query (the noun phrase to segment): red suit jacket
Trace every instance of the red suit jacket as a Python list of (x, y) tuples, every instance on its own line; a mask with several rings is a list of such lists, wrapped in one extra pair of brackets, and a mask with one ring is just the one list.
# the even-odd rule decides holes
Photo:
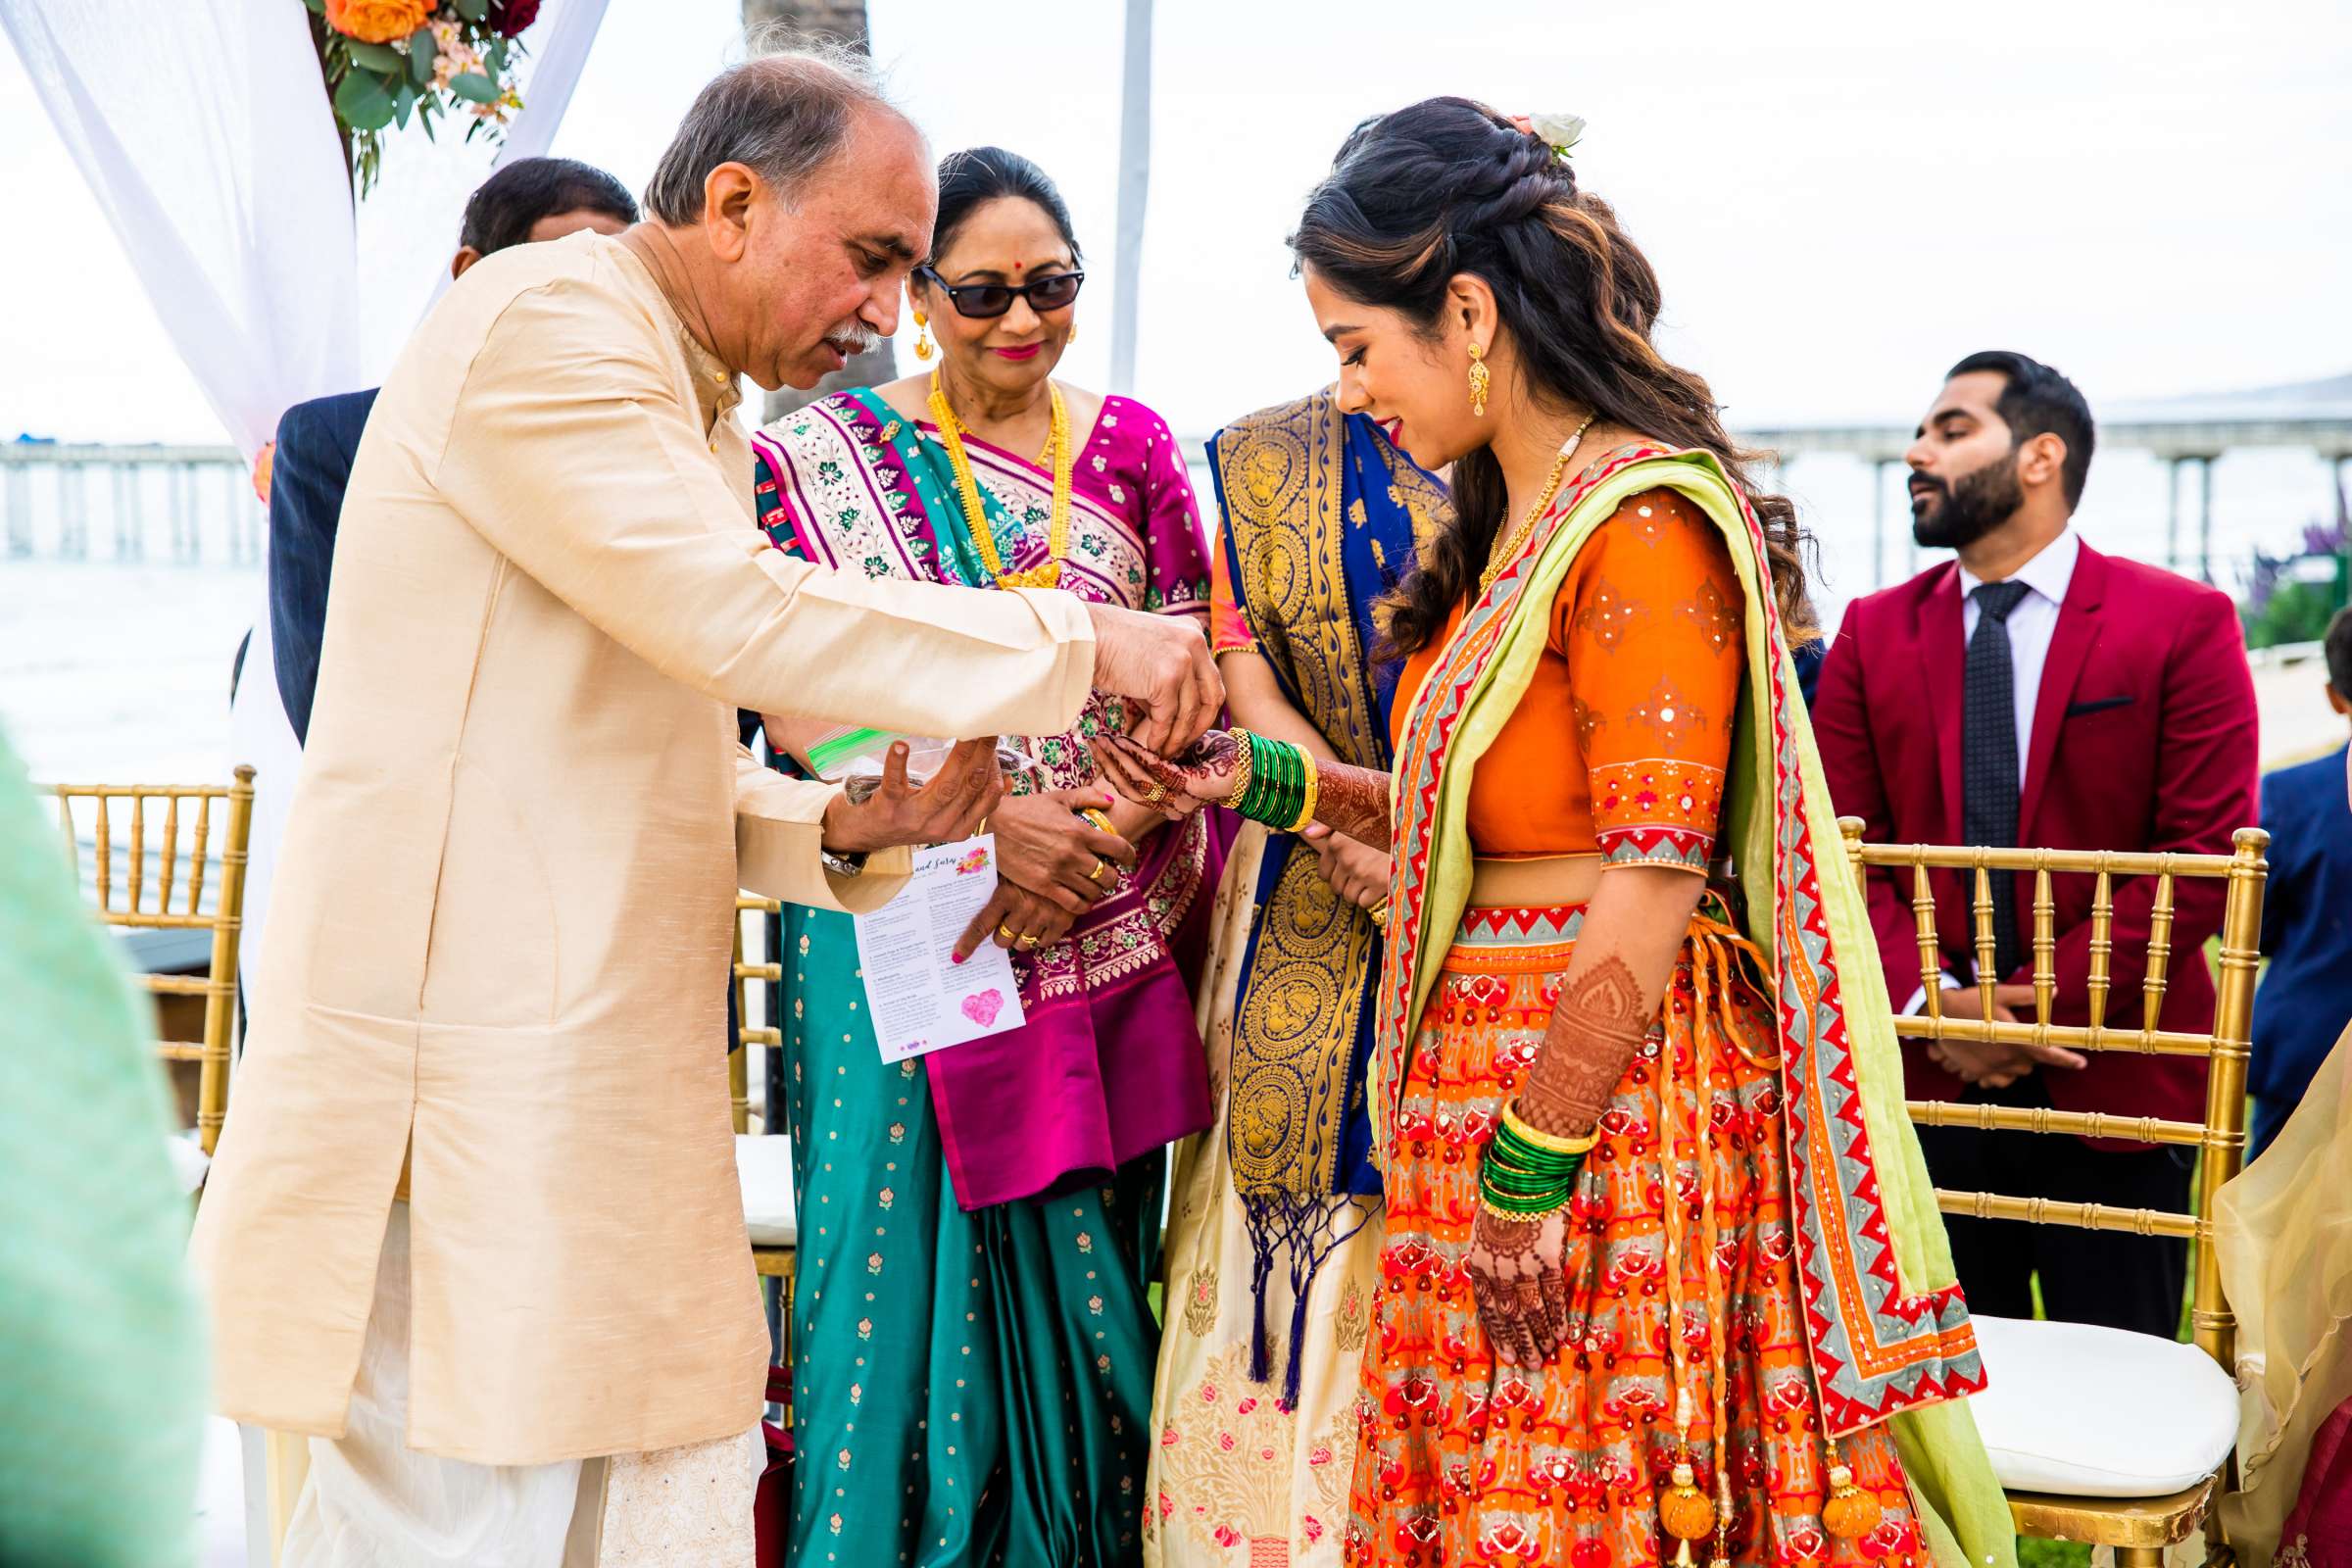
[[(2257, 822), (2257, 719), (2251, 678), (2233, 603), (2220, 591), (2149, 565), (2102, 555), (2082, 545), (2042, 670), (2021, 794), (2017, 844), (2038, 848), (2229, 854), (2234, 829)], [(1870, 842), (1961, 843), (1961, 733), (1965, 650), (1957, 566), (1949, 562), (1852, 604), (1827, 655), (1812, 718), (1837, 810), (1865, 819)], [(2085, 1069), (2040, 1068), (2057, 1107), (2200, 1121), (2204, 1110), (2204, 1061), (2192, 1058), (2092, 1052)], [(2202, 946), (2219, 930), (2226, 888), (2216, 879), (2179, 879), (2161, 1027), (2193, 1032), (2211, 1028), (2215, 993)], [(2054, 1023), (2086, 1024), (2092, 877), (2053, 876), (2057, 938)], [(2117, 881), (2108, 1024), (2138, 1027), (2154, 878)], [(1898, 1007), (1921, 987), (1921, 967), (1908, 875), (1872, 870), (1866, 890), (1891, 1001)], [(1973, 982), (1971, 893), (1958, 873), (1934, 878), (1942, 960), (1946, 973)], [(1955, 1100), (1964, 1085), (1913, 1045), (1905, 1050), (1907, 1094), (1913, 1099)], [(2031, 954), (2033, 877), (2017, 876), (2014, 897), (2020, 938)], [(2005, 980), (2031, 980), (2031, 956)]]

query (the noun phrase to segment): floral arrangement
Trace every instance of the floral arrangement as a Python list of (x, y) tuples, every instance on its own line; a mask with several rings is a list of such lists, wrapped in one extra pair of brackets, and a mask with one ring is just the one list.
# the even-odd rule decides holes
[(380, 174), (384, 129), (417, 119), (430, 138), (437, 116), (467, 117), (466, 135), (499, 135), (509, 116), (522, 105), (514, 85), (514, 69), (524, 51), (516, 36), (535, 20), (542, 0), (305, 0), (315, 17), (314, 31), (328, 92), (357, 187), (364, 196)]

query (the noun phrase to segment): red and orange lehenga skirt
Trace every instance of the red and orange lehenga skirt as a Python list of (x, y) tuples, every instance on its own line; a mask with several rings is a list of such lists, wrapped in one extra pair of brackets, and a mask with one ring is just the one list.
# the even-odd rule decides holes
[[(1688, 1446), (1700, 1493), (1731, 1498), (1723, 1532), (1690, 1544), (1695, 1564), (1927, 1563), (1898, 1460), (1883, 1427), (1826, 1444), (1800, 1320), (1775, 1029), (1754, 956), (1712, 892), (1692, 921), (1658, 1023), (1620, 1082), (1570, 1211), (1565, 1265), (1573, 1299), (1572, 1339), (1544, 1369), (1503, 1367), (1492, 1356), (1461, 1263), (1471, 1238), (1482, 1148), (1539, 1051), (1584, 907), (1469, 909), (1419, 1024), (1396, 1126), (1374, 1331), (1367, 1346), (1348, 1562), (1419, 1568), (1637, 1568), (1674, 1558), (1682, 1543), (1661, 1532), (1659, 1508), (1683, 1452), (1677, 1396), (1688, 1389)], [(1822, 1520), (1836, 1462), (1880, 1505), (1877, 1525), (1857, 1537), (1833, 1537)]]

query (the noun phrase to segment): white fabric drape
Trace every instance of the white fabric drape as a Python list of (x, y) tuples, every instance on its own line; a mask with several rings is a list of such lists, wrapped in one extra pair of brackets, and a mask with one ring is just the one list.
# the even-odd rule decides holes
[(499, 166), (547, 154), (564, 118), (607, 8), (608, 0), (551, 0), (527, 34), (532, 53), (522, 90), (524, 105), (510, 124), (495, 161)]
[[(460, 133), (429, 144), (419, 137), (404, 138), (397, 165), (361, 210), (362, 280), (369, 302), (386, 302), (399, 315), (372, 320), (364, 350), (378, 379), (416, 322), (448, 288), (450, 253), (456, 249), (463, 206), (469, 193), (496, 168), (549, 153), (607, 10), (607, 0), (547, 0), (523, 37), (529, 50), (518, 71), (517, 86), (524, 106), (513, 116), (493, 156), (484, 152), (484, 142), (466, 143)], [(391, 241), (404, 230), (448, 234), (446, 249), (427, 247), (421, 259), (396, 244), (371, 243), (379, 233)], [(405, 267), (423, 266), (414, 276), (375, 277), (369, 259), (380, 252), (396, 254)], [(398, 302), (413, 287), (416, 305), (403, 310)]]
[[(381, 327), (368, 335), (350, 184), (303, 6), (291, 0), (182, 0), (130, 13), (117, 0), (0, 0), (0, 24), (18, 48), (38, 97), (108, 219), (172, 342), (234, 443), (251, 459), (294, 402), (373, 384), (446, 278), (465, 199), (491, 167), (490, 143), (393, 131), (385, 183), (367, 205), (367, 297)], [(256, 580), (254, 627), (229, 725), (226, 763), (251, 762), (258, 770), (242, 951), (258, 957), (269, 908), (270, 878), (301, 755), (275, 689), (265, 583)], [(551, 0), (524, 38), (532, 50), (520, 73), (524, 101), (497, 159), (541, 155), (554, 139), (603, 17), (607, 0)], [(417, 270), (415, 234), (445, 235)]]
[[(130, 13), (116, 0), (0, 0), (0, 18), (50, 119), (99, 203), (173, 344), (231, 439), (250, 460), (272, 435), (281, 411), (295, 402), (360, 385), (357, 285), (350, 187), (304, 7), (284, 0), (182, 0)], [(230, 723), (228, 762), (250, 762), (259, 770), (245, 918), (245, 952), (258, 954), (273, 855), (291, 794), (299, 752), (274, 687), (264, 586), (257, 579), (255, 627)]]
[(271, 436), (278, 415), (292, 402), (356, 384), (356, 293), (349, 187), (303, 6), (282, 0), (187, 0), (127, 11), (118, 0), (0, 0), (0, 17), (53, 123), (108, 218), (171, 338), (234, 443), (250, 457)]

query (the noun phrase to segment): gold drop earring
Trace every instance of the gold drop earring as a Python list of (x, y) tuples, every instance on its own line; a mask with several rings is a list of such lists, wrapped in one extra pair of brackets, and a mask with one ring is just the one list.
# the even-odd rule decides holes
[(927, 330), (927, 318), (922, 312), (916, 312), (913, 317), (918, 328), (918, 336), (913, 346), (913, 351), (918, 360), (926, 362), (933, 358), (935, 350)]
[(1468, 344), (1470, 363), (1468, 378), (1471, 405), (1475, 416), (1483, 417), (1486, 412), (1492, 372), (1483, 361), (1484, 349), (1474, 340)]
[(1076, 328), (1074, 320), (1065, 338), (1065, 348), (1075, 345), (1076, 335)]

